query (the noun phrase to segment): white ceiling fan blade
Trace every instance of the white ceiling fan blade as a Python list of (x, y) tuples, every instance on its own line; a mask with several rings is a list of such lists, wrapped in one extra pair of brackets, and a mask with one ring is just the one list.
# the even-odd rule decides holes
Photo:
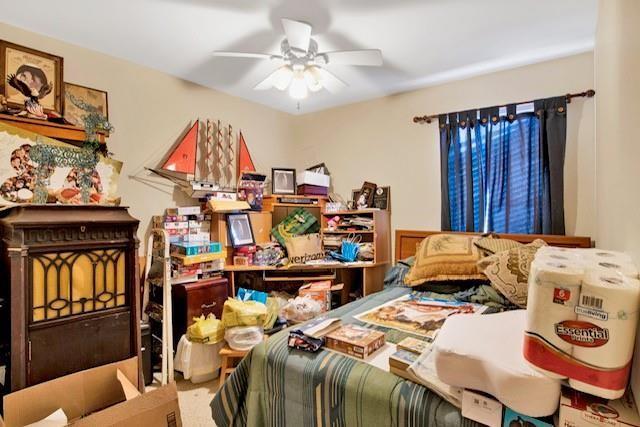
[(284, 31), (290, 47), (296, 49), (306, 52), (308, 51), (311, 35), (312, 27), (306, 23), (285, 18), (281, 19)]
[(353, 65), (360, 66), (381, 66), (383, 63), (382, 54), (379, 49), (367, 49), (363, 50), (338, 51), (319, 53), (316, 57), (323, 59), (325, 64)]
[(270, 73), (265, 79), (254, 86), (254, 90), (266, 90), (270, 89), (274, 87), (279, 90), (285, 90), (289, 85), (293, 77), (293, 73), (291, 69), (287, 66), (283, 66)]
[(319, 75), (322, 86), (332, 93), (338, 92), (349, 85), (330, 72), (320, 67), (315, 67), (315, 72)]
[(273, 54), (255, 53), (238, 52), (220, 51), (213, 52), (213, 56), (224, 57), (248, 58), (255, 59), (282, 59), (282, 56)]

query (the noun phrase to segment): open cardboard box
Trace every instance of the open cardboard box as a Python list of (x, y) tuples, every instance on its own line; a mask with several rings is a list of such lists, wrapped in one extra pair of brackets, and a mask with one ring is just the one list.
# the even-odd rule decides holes
[[(182, 427), (176, 387), (173, 383), (142, 395), (138, 390), (138, 361), (135, 357), (129, 359), (75, 373), (14, 392), (4, 397), (4, 421), (0, 416), (0, 427), (21, 427), (30, 425), (52, 427), (64, 426), (83, 427), (94, 427), (115, 426), (120, 427), (155, 426)], [(64, 413), (66, 420), (60, 420), (60, 408)]]

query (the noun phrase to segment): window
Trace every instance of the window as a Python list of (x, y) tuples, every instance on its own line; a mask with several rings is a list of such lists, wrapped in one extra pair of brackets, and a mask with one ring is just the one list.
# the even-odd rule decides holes
[[(562, 165), (564, 160), (564, 144), (566, 124), (564, 114), (558, 116), (558, 111), (552, 102), (550, 113), (545, 110), (543, 101), (536, 101), (541, 106), (533, 111), (534, 104), (487, 109), (447, 115), (440, 118), (443, 174), (443, 230), (486, 232), (564, 234)], [(560, 120), (562, 126), (559, 130), (559, 141), (551, 141), (548, 134)], [(560, 185), (552, 180), (552, 166), (557, 170), (560, 163)], [(560, 190), (560, 196), (552, 197), (552, 190)], [(561, 144), (561, 151), (556, 145), (550, 151), (549, 144)], [(555, 122), (548, 119), (551, 113)]]

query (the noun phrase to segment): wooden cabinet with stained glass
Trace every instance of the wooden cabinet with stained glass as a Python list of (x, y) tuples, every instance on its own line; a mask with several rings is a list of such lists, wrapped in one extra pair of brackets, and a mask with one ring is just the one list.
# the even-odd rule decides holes
[(10, 302), (0, 323), (9, 324), (4, 335), (5, 347), (9, 347), (9, 390), (13, 391), (77, 371), (139, 355), (140, 346), (138, 273), (136, 232), (138, 223), (123, 207), (43, 205), (16, 206), (0, 213), (0, 227), (2, 234), (2, 265), (0, 288), (0, 298)]

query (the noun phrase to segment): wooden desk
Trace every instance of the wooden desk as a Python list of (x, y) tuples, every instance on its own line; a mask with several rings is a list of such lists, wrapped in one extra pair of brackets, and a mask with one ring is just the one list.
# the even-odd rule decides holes
[(349, 294), (357, 283), (362, 283), (362, 295), (366, 296), (382, 290), (384, 277), (390, 263), (373, 263), (360, 262), (356, 263), (335, 263), (304, 265), (292, 265), (283, 267), (263, 266), (229, 266), (225, 267), (225, 273), (229, 281), (230, 291), (234, 297), (236, 293), (237, 274), (246, 273), (261, 274), (263, 282), (304, 282), (324, 280), (332, 280), (338, 283), (344, 283), (341, 299), (341, 304), (349, 303)]
[[(344, 283), (341, 300), (342, 305), (349, 301), (349, 293), (357, 288), (362, 288), (362, 297), (382, 290), (385, 272), (391, 263), (390, 212), (383, 210), (355, 210), (335, 212), (328, 212), (324, 210), (328, 198), (320, 196), (265, 196), (262, 212), (249, 212), (257, 244), (269, 242), (272, 225), (280, 222), (295, 209), (302, 208), (308, 211), (318, 219), (320, 229), (319, 233), (324, 242), (324, 236), (335, 235), (346, 238), (351, 234), (360, 235), (362, 242), (373, 243), (374, 257), (373, 262), (311, 264), (305, 265), (293, 265), (282, 267), (260, 266), (241, 266), (229, 265), (224, 269), (229, 283), (229, 294), (235, 297), (237, 288), (241, 286), (251, 287), (248, 282), (257, 283), (266, 288), (265, 283), (273, 285), (277, 282), (300, 283), (323, 280), (331, 280), (337, 283)], [(359, 217), (370, 218), (373, 222), (371, 229), (365, 230), (329, 229), (329, 220), (337, 215), (343, 217)], [(214, 214), (212, 218), (211, 239), (222, 243), (227, 249), (227, 264), (231, 264), (233, 251), (228, 242), (226, 220), (223, 214)], [(280, 197), (303, 198), (312, 200), (311, 204), (302, 204), (280, 203)], [(252, 276), (240, 285), (238, 278)], [(335, 245), (327, 249), (338, 249)]]

